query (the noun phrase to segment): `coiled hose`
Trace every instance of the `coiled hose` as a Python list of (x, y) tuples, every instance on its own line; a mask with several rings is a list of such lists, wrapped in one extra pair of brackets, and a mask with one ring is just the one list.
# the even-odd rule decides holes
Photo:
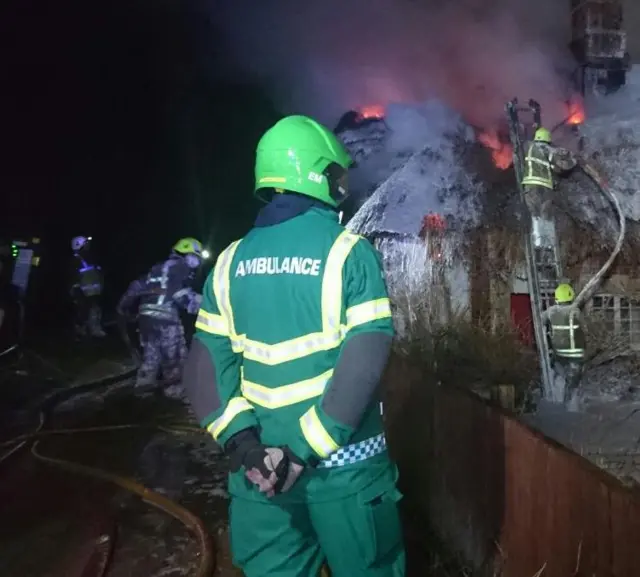
[[(135, 374), (136, 367), (122, 374), (84, 383), (55, 392), (44, 400), (39, 412), (38, 424), (34, 432), (16, 437), (0, 444), (4, 446), (15, 444), (9, 451), (0, 457), (0, 464), (31, 443), (31, 454), (40, 461), (63, 469), (73, 473), (112, 483), (125, 490), (140, 497), (142, 501), (166, 513), (183, 523), (196, 537), (200, 546), (201, 554), (196, 577), (210, 577), (215, 567), (215, 554), (212, 542), (202, 521), (192, 513), (175, 502), (131, 479), (104, 470), (65, 460), (46, 456), (38, 451), (38, 437), (60, 434), (83, 434), (89, 432), (148, 427), (151, 425), (133, 424), (57, 430), (44, 430), (50, 412), (59, 403), (77, 394), (112, 384), (129, 378)], [(103, 551), (103, 561), (98, 564), (98, 573), (96, 577), (101, 577), (105, 574), (112, 551), (112, 544)], [(187, 427), (179, 425), (169, 426), (155, 425), (160, 429), (167, 432), (186, 432), (203, 431), (192, 427)]]

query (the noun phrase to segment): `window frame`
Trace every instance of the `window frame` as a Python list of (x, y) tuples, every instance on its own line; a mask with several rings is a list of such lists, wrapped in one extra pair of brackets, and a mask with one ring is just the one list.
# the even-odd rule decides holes
[[(612, 311), (611, 321), (604, 319), (607, 324), (611, 323), (611, 327), (606, 327), (616, 336), (624, 336), (628, 339), (630, 347), (635, 350), (640, 350), (640, 298), (636, 298), (605, 293), (598, 293), (591, 298), (588, 309), (591, 314), (597, 313), (600, 314), (607, 311)], [(597, 299), (601, 299), (602, 305), (596, 305)], [(605, 298), (610, 304), (603, 306)]]

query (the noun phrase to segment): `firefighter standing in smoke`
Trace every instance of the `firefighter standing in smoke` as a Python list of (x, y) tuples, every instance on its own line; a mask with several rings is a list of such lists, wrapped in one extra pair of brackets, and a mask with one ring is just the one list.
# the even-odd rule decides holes
[(143, 349), (143, 358), (137, 377), (136, 386), (151, 389), (155, 388), (158, 374), (162, 373), (163, 383), (167, 387), (179, 384), (181, 380), (183, 363), (187, 353), (184, 330), (180, 315), (180, 308), (191, 314), (196, 314), (200, 306), (201, 298), (189, 285), (194, 271), (202, 264), (202, 244), (194, 238), (185, 238), (178, 241), (173, 247), (170, 257), (166, 260), (153, 266), (146, 276), (132, 282), (118, 304), (117, 311), (121, 318), (127, 316), (138, 304), (138, 319), (141, 345)]
[(577, 162), (574, 156), (569, 150), (555, 146), (552, 142), (551, 132), (545, 128), (541, 127), (536, 130), (533, 141), (528, 146), (524, 161), (524, 175), (522, 181), (526, 202), (531, 214), (535, 218), (549, 219), (549, 209), (552, 199), (552, 193), (556, 186), (556, 175), (563, 175), (575, 168)]
[(186, 364), (184, 386), (199, 419), (230, 457), (230, 524), (233, 559), (247, 577), (274, 575), (285, 577), (316, 576), (326, 560), (334, 577), (380, 576), (404, 576), (404, 554), (397, 503), (401, 496), (396, 488), (397, 470), (387, 454), (377, 390), (389, 355), (393, 334), (390, 306), (378, 254), (366, 239), (346, 231), (338, 222), (337, 208), (347, 195), (346, 176), (351, 160), (334, 133), (307, 117), (293, 116), (283, 119), (266, 132), (258, 145), (255, 171), (257, 196), (268, 203), (259, 214), (253, 228), (244, 238), (231, 244), (220, 256), (205, 285), (195, 338)]
[(543, 322), (549, 326), (554, 369), (559, 376), (564, 379), (564, 402), (568, 403), (572, 398), (580, 382), (585, 354), (585, 336), (580, 310), (573, 305), (575, 293), (570, 284), (562, 283), (557, 288), (555, 292), (555, 304), (547, 309), (543, 314)]
[(90, 245), (91, 237), (77, 236), (72, 239), (71, 246), (73, 252), (72, 277), (70, 293), (73, 301), (74, 309), (74, 321), (76, 337), (84, 337), (88, 335), (96, 337), (104, 337), (105, 334), (101, 326), (102, 311), (100, 305), (100, 299), (103, 288), (103, 276), (100, 267), (92, 263), (90, 252)]

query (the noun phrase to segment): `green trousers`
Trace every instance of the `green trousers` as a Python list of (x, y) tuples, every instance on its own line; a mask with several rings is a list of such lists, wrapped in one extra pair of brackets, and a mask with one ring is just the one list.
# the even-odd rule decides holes
[(402, 495), (395, 489), (382, 492), (368, 491), (330, 502), (281, 504), (274, 502), (259, 502), (232, 497), (230, 508), (231, 546), (234, 564), (243, 570), (246, 577), (318, 577), (323, 563), (329, 566), (332, 577), (405, 577), (405, 555), (397, 503)]

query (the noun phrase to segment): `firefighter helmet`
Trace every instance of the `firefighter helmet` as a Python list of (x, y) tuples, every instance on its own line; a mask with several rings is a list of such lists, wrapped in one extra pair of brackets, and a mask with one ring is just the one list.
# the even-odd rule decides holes
[(555, 295), (555, 301), (560, 304), (565, 303), (571, 302), (575, 299), (575, 294), (574, 290), (570, 285), (566, 283), (562, 283), (556, 288)]
[(76, 252), (87, 246), (92, 237), (77, 236), (72, 239), (71, 243), (71, 247), (74, 252)]
[(202, 257), (203, 248), (201, 242), (194, 238), (190, 237), (186, 237), (179, 240), (173, 245), (173, 251), (177, 253), (182, 255), (193, 254), (199, 257)]
[(543, 127), (541, 127), (536, 130), (534, 137), (534, 141), (539, 142), (550, 144), (552, 141), (552, 136), (550, 131)]
[(283, 118), (265, 133), (260, 140), (257, 147), (255, 169), (255, 195), (263, 201), (269, 201), (273, 192), (280, 193), (287, 191), (295, 192), (321, 201), (333, 207), (338, 207), (348, 194), (347, 172), (352, 160), (340, 140), (327, 128), (309, 117), (296, 115)]

